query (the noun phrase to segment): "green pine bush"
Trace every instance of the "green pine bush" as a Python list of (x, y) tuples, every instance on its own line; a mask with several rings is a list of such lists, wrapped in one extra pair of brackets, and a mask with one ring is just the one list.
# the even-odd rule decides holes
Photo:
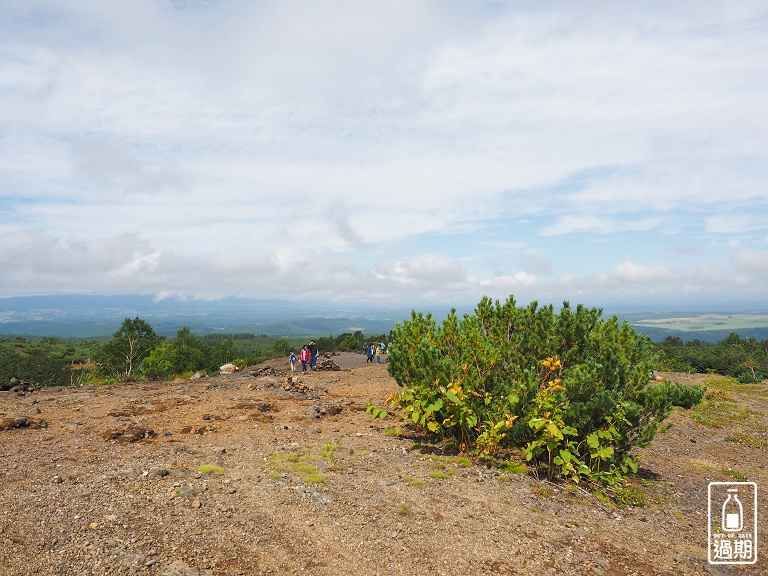
[(391, 335), (387, 368), (402, 390), (389, 399), (391, 406), (425, 430), (450, 440), (466, 451), (488, 454), (511, 448), (522, 449), (528, 462), (545, 470), (550, 477), (556, 474), (578, 480), (583, 476), (613, 484), (637, 466), (629, 451), (634, 446), (647, 446), (675, 404), (691, 406), (700, 400), (704, 389), (691, 389), (671, 382), (657, 383), (651, 378), (655, 362), (650, 341), (613, 317), (601, 320), (602, 310), (579, 305), (574, 311), (566, 301), (558, 314), (549, 306), (539, 307), (535, 301), (526, 307), (517, 307), (512, 295), (503, 304), (485, 297), (473, 312), (460, 319), (453, 310), (439, 326), (430, 314), (412, 312), (411, 318), (396, 326)]

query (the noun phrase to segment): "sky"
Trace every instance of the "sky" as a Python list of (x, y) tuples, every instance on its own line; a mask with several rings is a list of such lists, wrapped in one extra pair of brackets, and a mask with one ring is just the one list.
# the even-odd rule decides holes
[(0, 0), (0, 297), (52, 294), (152, 294), (157, 300), (237, 297), (411, 305), (476, 303), (483, 296), (522, 302), (651, 305), (768, 306), (768, 8), (764, 1), (618, 2), (405, 0), (401, 1), (137, 0)]

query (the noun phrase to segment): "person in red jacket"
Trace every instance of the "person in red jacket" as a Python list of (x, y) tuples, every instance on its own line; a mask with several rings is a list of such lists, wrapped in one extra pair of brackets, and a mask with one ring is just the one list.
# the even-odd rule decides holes
[(300, 352), (299, 357), (300, 362), (301, 360), (302, 368), (302, 373), (307, 373), (307, 364), (310, 360), (310, 352), (307, 345), (304, 345)]

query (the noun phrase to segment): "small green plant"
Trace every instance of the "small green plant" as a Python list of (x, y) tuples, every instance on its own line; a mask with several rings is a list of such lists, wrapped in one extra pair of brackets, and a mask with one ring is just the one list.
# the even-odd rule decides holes
[(207, 465), (201, 465), (198, 470), (202, 473), (205, 474), (223, 475), (224, 473), (223, 469), (219, 466), (206, 464)]
[(643, 507), (647, 505), (647, 497), (639, 488), (631, 487), (616, 487), (613, 492), (613, 500), (620, 509), (629, 506)]
[(732, 478), (739, 482), (747, 482), (747, 477), (743, 474), (733, 469), (729, 468), (725, 468), (721, 470), (723, 474)]
[(373, 403), (369, 401), (365, 407), (365, 411), (369, 413), (373, 418), (378, 419), (383, 419), (387, 417), (388, 413), (386, 409), (377, 407)]
[(529, 470), (528, 466), (521, 462), (510, 460), (506, 460), (494, 457), (495, 456), (480, 456), (477, 460), (481, 463), (510, 474), (526, 474)]
[(593, 493), (594, 497), (599, 501), (605, 504), (611, 504), (612, 500), (601, 490), (595, 490)]
[(439, 471), (432, 471), (428, 474), (431, 478), (440, 479), (444, 479), (449, 478), (449, 475), (443, 472)]
[(740, 444), (754, 448), (763, 449), (768, 448), (768, 442), (743, 432), (738, 432), (726, 437), (725, 440), (729, 442)]
[(280, 474), (276, 472), (272, 472), (268, 475), (270, 479), (275, 479), (275, 480), (280, 478)]
[(441, 449), (438, 445), (429, 443), (415, 442), (408, 447), (408, 451), (418, 451), (424, 453), (439, 453), (443, 451)]
[(282, 452), (275, 452), (270, 453), (265, 466), (272, 468), (276, 472), (286, 472), (299, 474), (302, 479), (307, 482), (318, 483), (323, 483), (325, 480), (324, 476), (318, 472), (318, 467), (312, 463), (316, 459), (309, 454), (304, 455), (296, 453), (292, 453), (286, 454)]
[(406, 504), (402, 503), (398, 505), (397, 514), (403, 516), (410, 514), (409, 513), (409, 508)]
[(337, 464), (335, 457), (335, 452), (341, 447), (332, 443), (327, 443), (323, 445), (321, 450), (321, 454), (328, 463), (331, 469), (335, 468)]
[(382, 431), (385, 436), (392, 437), (399, 437), (403, 436), (403, 432), (402, 427), (396, 426), (394, 427), (384, 428)]
[(411, 486), (416, 487), (423, 485), (423, 481), (419, 479), (407, 476), (406, 476), (402, 478), (403, 482)]

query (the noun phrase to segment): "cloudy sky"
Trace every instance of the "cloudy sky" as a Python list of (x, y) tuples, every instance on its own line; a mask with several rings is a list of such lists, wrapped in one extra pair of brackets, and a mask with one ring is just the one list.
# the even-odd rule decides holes
[(167, 297), (214, 299), (226, 296), (396, 303), (474, 303), (485, 294), (499, 299), (513, 293), (519, 301), (605, 303), (768, 303), (768, 5), (763, 1), (622, 2), (405, 0), (392, 2), (209, 0), (0, 0), (0, 297), (68, 293), (105, 294), (139, 293)]

